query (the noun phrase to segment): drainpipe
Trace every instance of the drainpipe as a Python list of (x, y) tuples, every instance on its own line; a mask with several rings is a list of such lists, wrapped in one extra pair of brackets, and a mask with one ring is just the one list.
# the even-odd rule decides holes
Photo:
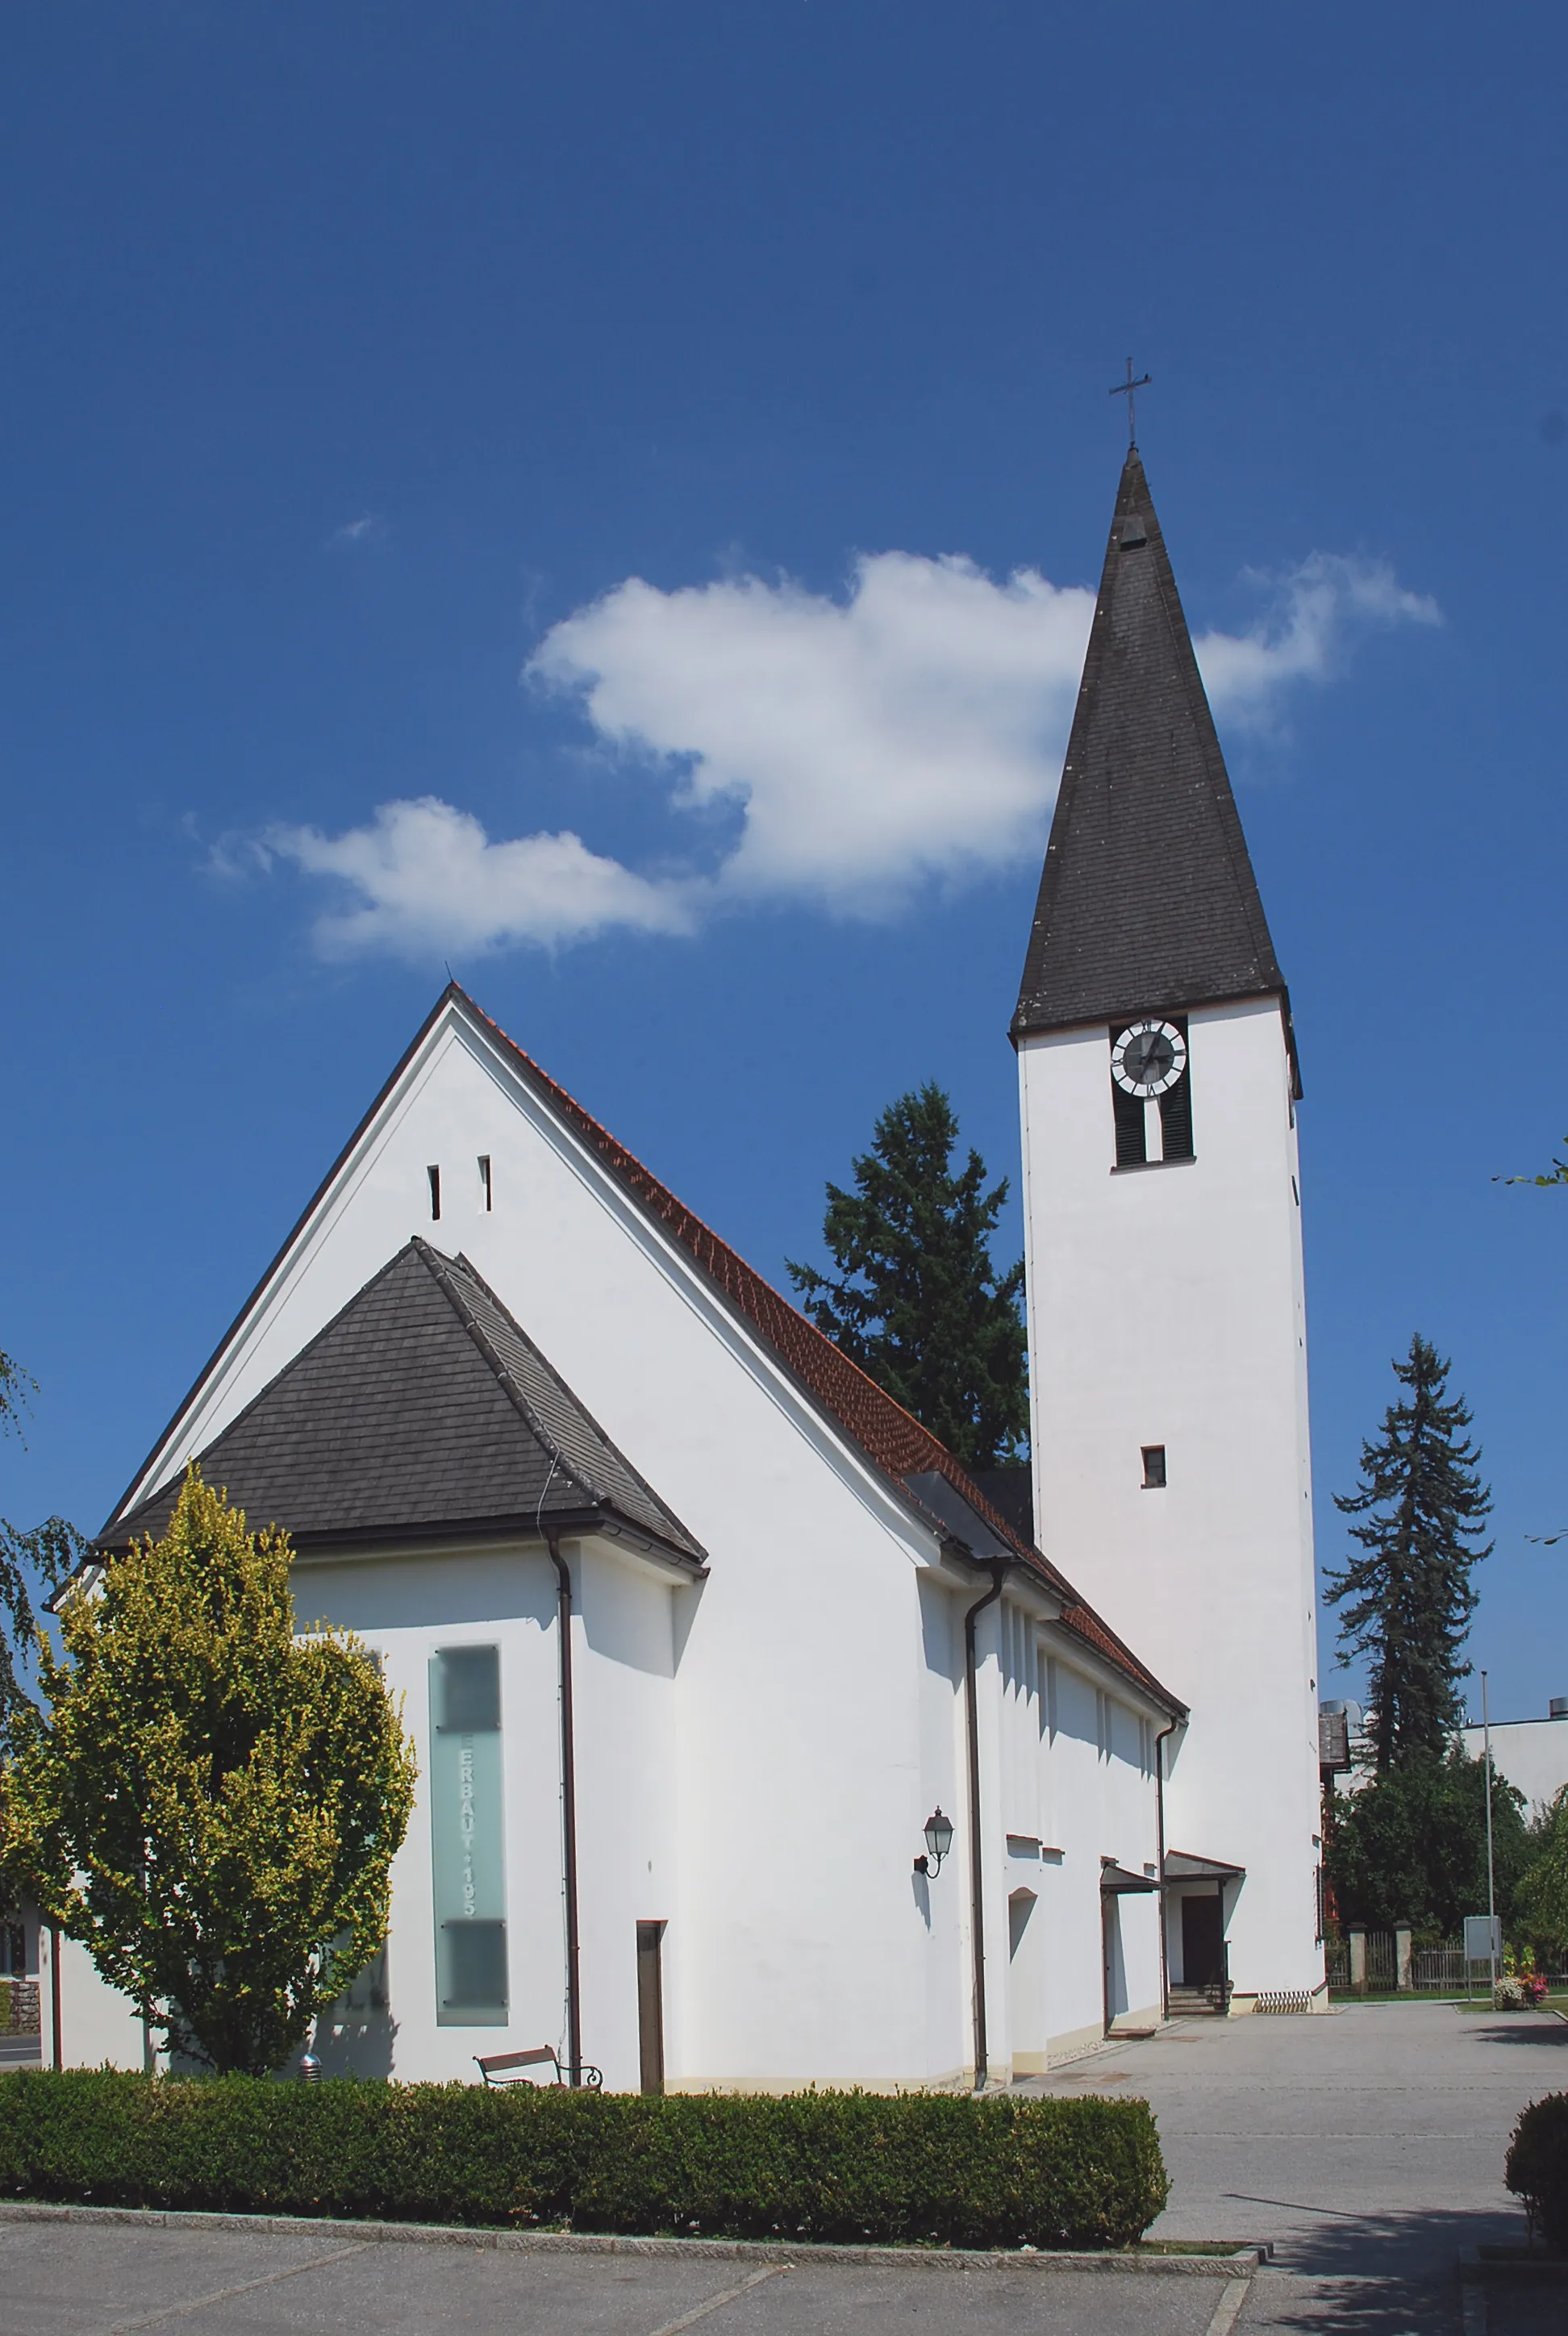
[(57, 2072), (63, 2068), (63, 2019), (61, 1991), (62, 1932), (59, 1924), (52, 1922), (49, 1930), (51, 1954), (51, 2035), (53, 2067)]
[(579, 1948), (571, 1644), (571, 1583), (569, 1565), (561, 1554), (558, 1536), (547, 1531), (544, 1537), (558, 1577), (558, 1613), (563, 1849), (566, 1934), (566, 1986), (568, 2073), (571, 2088), (581, 2083), (581, 2036), (579, 1983)]
[(1164, 1794), (1164, 1742), (1178, 1728), (1179, 1721), (1174, 1719), (1167, 1728), (1157, 1734), (1154, 1746), (1156, 1760), (1157, 1867), (1159, 1881), (1159, 1945), (1163, 2020), (1169, 2017), (1168, 1942), (1165, 1877), (1165, 1844)]
[(988, 2076), (988, 2056), (983, 1903), (983, 1865), (975, 1625), (979, 1613), (1001, 1597), (1006, 1560), (989, 1561), (992, 1586), (965, 1613), (965, 1672), (968, 1753), (975, 2062), (975, 2091), (983, 2090)]

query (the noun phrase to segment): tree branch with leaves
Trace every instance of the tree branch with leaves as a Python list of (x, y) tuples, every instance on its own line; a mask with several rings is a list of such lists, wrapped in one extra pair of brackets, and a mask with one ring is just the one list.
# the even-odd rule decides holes
[(406, 1832), (416, 1774), (414, 1757), (373, 1658), (353, 1634), (319, 1625), (297, 1636), (287, 1535), (273, 1526), (259, 1533), (191, 1468), (165, 1534), (110, 1558), (92, 1590), (69, 1597), (61, 1617), (64, 1660), (43, 1649), (39, 1664), (49, 1710), (24, 1720), (7, 1778), (0, 1854), (54, 1920), (85, 1946), (101, 1975), (164, 2029), (171, 2049), (219, 2069), (261, 2075), (280, 2065), (385, 1941), (390, 1912), (390, 1864)]
[[(34, 1660), (39, 1625), (35, 1606), (60, 1588), (79, 1562), (85, 1546), (83, 1536), (63, 1518), (54, 1515), (35, 1527), (24, 1530), (0, 1517), (0, 1758), (6, 1754), (18, 1719), (33, 1708), (24, 1679)], [(21, 1431), (29, 1395), (37, 1392), (35, 1381), (7, 1355), (0, 1351), (0, 1435), (11, 1435), (24, 1442)]]

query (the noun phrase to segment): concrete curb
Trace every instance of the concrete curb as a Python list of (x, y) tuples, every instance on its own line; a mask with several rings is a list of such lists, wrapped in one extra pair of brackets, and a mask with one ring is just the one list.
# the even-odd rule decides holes
[(1021, 2270), (1031, 2272), (1121, 2273), (1248, 2281), (1255, 2274), (1267, 2251), (1255, 2245), (1203, 2254), (1165, 2255), (1079, 2252), (979, 2251), (627, 2236), (286, 2216), (13, 2202), (0, 2202), (0, 2224), (30, 2221), (298, 2236), (345, 2235), (370, 2244), (431, 2244), (541, 2253), (640, 2256), (792, 2264), (868, 2265), (940, 2271)]

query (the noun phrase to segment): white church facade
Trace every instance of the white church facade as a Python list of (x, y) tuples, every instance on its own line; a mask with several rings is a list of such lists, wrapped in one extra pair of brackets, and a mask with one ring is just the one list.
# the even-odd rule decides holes
[[(376, 1653), (418, 1751), (418, 1806), (396, 1861), (387, 1948), (317, 2039), (323, 2065), (406, 2078), (474, 2078), (476, 2058), (549, 2044), (617, 2090), (975, 2085), (1027, 2076), (1183, 2001), (1310, 2010), (1324, 2002), (1317, 1867), (1316, 1703), (1295, 1070), (1289, 1008), (1137, 455), (1123, 481), (1018, 1015), (1033, 1413), (1032, 1504), (982, 1486), (453, 986), (439, 1001), (99, 1536), (97, 1563), (166, 1518), (188, 1461), (296, 1543), (296, 1614), (353, 1627)], [(72, 1945), (45, 1977), (64, 2060), (142, 2061), (141, 2027)]]

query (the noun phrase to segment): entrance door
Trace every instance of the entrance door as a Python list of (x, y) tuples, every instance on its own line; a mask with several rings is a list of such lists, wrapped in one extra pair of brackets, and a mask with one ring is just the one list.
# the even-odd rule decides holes
[(644, 2095), (662, 2095), (665, 2088), (664, 2043), (662, 2009), (662, 1938), (667, 1924), (661, 1921), (637, 1922), (637, 1952), (640, 2075), (640, 2088)]
[(1110, 2035), (1115, 2017), (1128, 2010), (1129, 2004), (1120, 1918), (1120, 1893), (1101, 1890), (1104, 2032)]
[(1220, 1985), (1223, 1977), (1223, 1927), (1222, 1902), (1218, 1895), (1185, 1896), (1181, 1900), (1183, 1984), (1189, 1987), (1204, 1988)]

